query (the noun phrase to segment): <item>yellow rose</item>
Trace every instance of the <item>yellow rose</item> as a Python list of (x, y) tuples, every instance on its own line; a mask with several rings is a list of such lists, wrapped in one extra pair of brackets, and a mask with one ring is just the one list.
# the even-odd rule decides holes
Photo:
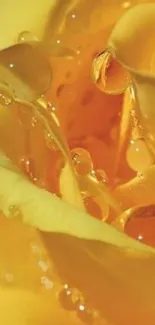
[[(133, 324), (152, 325), (155, 320), (155, 282), (154, 278), (155, 264), (155, 250), (130, 238), (113, 227), (94, 218), (86, 212), (80, 195), (79, 184), (72, 168), (66, 143), (60, 135), (57, 121), (47, 125), (46, 114), (42, 114), (42, 101), (36, 101), (27, 106), (26, 102), (9, 103), (6, 110), (7, 104), (2, 97), (0, 128), (1, 145), (2, 151), (0, 158), (0, 206), (1, 214), (0, 295), (1, 305), (0, 322), (6, 325), (21, 325), (50, 324), (63, 325), (88, 323), (104, 325), (122, 325)], [(116, 24), (116, 22), (130, 6), (130, 2), (110, 1), (106, 4), (101, 1), (97, 6), (94, 0), (89, 1), (78, 1), (58, 2), (58, 7), (53, 7), (54, 17), (52, 21), (51, 1), (47, 1), (43, 4), (27, 1), (26, 5), (15, 3), (13, 13), (6, 10), (5, 2), (1, 23), (2, 36), (0, 46), (2, 50), (14, 44), (23, 31), (32, 31), (32, 38), (26, 34), (33, 41), (35, 36), (43, 42), (43, 53), (48, 53), (53, 74), (53, 83), (48, 95), (60, 106), (59, 117), (62, 132), (70, 146), (72, 141), (88, 135), (92, 137), (107, 127), (109, 122), (103, 120), (106, 105), (114, 105), (115, 109), (120, 108), (123, 95), (113, 97), (97, 92), (98, 106), (101, 100), (103, 107), (99, 111), (99, 118), (95, 109), (91, 105), (91, 95), (83, 99), (86, 85), (91, 90), (93, 86), (88, 76), (95, 51), (104, 50), (106, 46), (111, 49), (113, 54), (123, 67), (130, 72), (139, 105), (139, 112), (145, 125), (146, 111), (149, 115), (149, 119), (153, 120), (154, 86), (154, 77), (147, 64), (152, 58), (152, 37), (148, 38), (154, 30), (155, 4), (145, 4), (133, 7)], [(43, 184), (39, 182), (38, 178), (47, 180), (44, 173), (49, 154), (43, 139), (43, 131), (40, 123), (30, 132), (28, 127), (23, 128), (23, 119), (28, 125), (32, 110), (38, 119), (47, 126), (48, 131), (52, 127), (56, 143), (66, 159), (64, 168), (60, 175), (60, 192), (62, 199), (50, 193), (56, 188), (54, 182), (57, 167), (51, 164), (51, 177), (53, 183), (49, 191), (41, 188)], [(125, 194), (135, 204), (154, 204), (154, 195), (149, 192), (154, 190), (154, 165), (144, 175), (144, 184), (147, 188), (149, 195), (145, 197), (144, 187), (139, 187), (138, 178), (134, 178), (130, 183), (131, 194), (128, 194), (128, 182), (115, 190), (115, 197), (122, 198)], [(19, 158), (25, 154), (25, 142), (28, 135), (30, 148), (38, 174), (36, 178), (37, 187), (15, 165), (19, 166)], [(83, 47), (83, 57), (77, 61), (77, 69), (73, 64), (70, 85), (64, 86), (64, 80), (72, 64), (67, 60), (73, 54), (77, 44)], [(21, 91), (18, 76), (9, 83), (22, 96), (27, 96), (31, 91), (23, 82)], [(118, 213), (119, 205), (114, 197), (102, 186), (103, 198)], [(146, 138), (152, 149), (154, 142), (154, 125), (148, 123)], [(91, 179), (87, 179), (92, 191), (98, 191)], [(59, 47), (60, 40), (55, 36), (61, 32), (64, 45)], [(50, 163), (57, 159), (57, 152), (50, 156)], [(143, 59), (150, 48), (146, 64), (143, 68)], [(6, 21), (10, 21), (15, 14), (7, 33)], [(84, 112), (83, 100), (90, 103)], [(29, 108), (30, 116), (25, 113), (25, 106)], [(139, 190), (142, 198), (138, 202), (137, 194)], [(20, 109), (20, 124), (16, 119)], [(103, 36), (103, 43), (99, 40)], [(81, 17), (76, 20), (76, 15)], [(124, 206), (129, 205), (124, 201)], [(90, 137), (89, 147), (92, 141)]]

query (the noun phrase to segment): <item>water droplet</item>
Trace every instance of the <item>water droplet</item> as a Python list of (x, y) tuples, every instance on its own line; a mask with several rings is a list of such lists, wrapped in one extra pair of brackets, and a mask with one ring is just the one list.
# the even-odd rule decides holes
[(26, 157), (23, 157), (21, 160), (21, 166), (24, 172), (26, 172), (26, 174), (29, 174), (31, 170), (31, 160)]
[(41, 277), (41, 282), (44, 286), (47, 290), (48, 288), (48, 290), (53, 288), (53, 283), (49, 278), (45, 277)]
[(144, 176), (143, 173), (139, 172), (138, 171), (137, 176), (141, 182), (142, 181), (144, 180)]
[(85, 175), (90, 173), (93, 167), (93, 163), (90, 155), (88, 151), (82, 148), (76, 148), (71, 151), (71, 154), (74, 167), (77, 173), (81, 175)]
[(111, 94), (119, 94), (123, 93), (128, 86), (130, 81), (130, 77), (128, 73), (117, 61), (110, 52), (110, 51), (106, 50), (106, 51), (98, 55), (94, 60), (92, 66), (92, 77), (94, 82), (100, 90), (106, 93)]
[(57, 57), (62, 57), (66, 59), (73, 59), (75, 55), (75, 51), (74, 51), (70, 48), (64, 46), (64, 43), (60, 36), (56, 36), (58, 37), (54, 39), (51, 44), (50, 51), (50, 56)]
[(0, 95), (0, 103), (1, 105), (6, 106), (10, 105), (12, 102), (12, 98), (11, 98), (6, 95), (5, 96), (3, 92), (3, 95), (1, 92)]
[(66, 19), (66, 27), (68, 30), (71, 29), (73, 33), (74, 32), (78, 32), (79, 30), (79, 26), (80, 28), (79, 24), (78, 13), (75, 9), (73, 12), (73, 10), (69, 12)]
[(44, 134), (47, 147), (50, 149), (55, 151), (59, 149), (58, 148), (57, 146), (54, 138), (49, 131), (45, 130)]
[(36, 100), (40, 96), (48, 89), (51, 83), (51, 68), (49, 63), (47, 59), (45, 58), (41, 47), (35, 46), (32, 44), (23, 43), (19, 43), (15, 45), (5, 49), (0, 52), (0, 65), (1, 83), (7, 83), (7, 86), (11, 93), (13, 98), (17, 98), (22, 101), (27, 101), (31, 102)]
[(14, 218), (15, 218), (19, 217), (20, 213), (20, 210), (18, 206), (16, 205), (10, 205), (9, 208), (9, 212), (8, 210), (9, 214), (9, 217)]
[(146, 215), (136, 218), (137, 217), (129, 219), (125, 226), (125, 233), (137, 240), (141, 242), (145, 243), (154, 247), (155, 247), (155, 214), (153, 214), (150, 217)]
[(75, 19), (76, 18), (76, 14), (74, 13), (72, 13), (71, 16), (72, 19)]
[(35, 172), (35, 166), (34, 161), (30, 158), (26, 157), (22, 157), (20, 161), (20, 166), (22, 170), (32, 181), (36, 183), (37, 182), (37, 178)]
[(76, 288), (70, 288), (67, 283), (66, 285), (65, 283), (64, 288), (60, 293), (59, 296), (60, 301), (65, 309), (72, 310), (76, 309), (77, 306), (79, 306), (79, 304), (83, 304), (84, 303), (84, 299), (80, 291)]
[(60, 127), (59, 119), (58, 118), (57, 114), (57, 110), (56, 106), (51, 103), (52, 102), (47, 102), (47, 109), (46, 107), (47, 112), (52, 118), (58, 127)]
[(78, 49), (77, 47), (76, 54), (79, 55), (80, 55), (82, 51), (82, 48), (80, 46)]
[(86, 324), (89, 324), (90, 325), (94, 323), (94, 319), (91, 309), (87, 309), (86, 305), (82, 304), (81, 304), (78, 306), (77, 315), (80, 319), (80, 320)]
[(130, 144), (128, 148), (126, 157), (127, 159), (128, 164), (130, 168), (137, 172), (142, 172), (148, 168), (153, 164), (153, 158), (144, 140), (142, 139), (138, 139), (136, 140), (131, 140)]
[(51, 102), (47, 102), (47, 108), (48, 112), (52, 114), (53, 113), (57, 113), (57, 109), (55, 105), (54, 106)]
[(41, 259), (38, 263), (39, 266), (43, 272), (47, 272), (48, 268), (49, 268), (46, 262), (42, 260)]
[(133, 110), (132, 108), (130, 112), (132, 120), (134, 128), (138, 128), (137, 127), (139, 123), (137, 116), (137, 113), (135, 109), (133, 107)]
[(20, 43), (24, 43), (23, 42), (27, 43), (39, 41), (37, 37), (30, 32), (28, 31), (23, 31), (18, 37), (17, 41)]
[(80, 311), (84, 311), (85, 310), (85, 306), (80, 304), (78, 307), (78, 308)]
[(103, 183), (107, 184), (108, 180), (106, 173), (103, 169), (97, 169), (93, 171), (92, 170), (91, 175), (96, 178), (99, 182), (103, 182)]
[(66, 31), (71, 31), (71, 33), (77, 33), (79, 34), (87, 30), (91, 19), (93, 6), (90, 3), (89, 7), (88, 5), (86, 5), (85, 1), (81, 1), (83, 2), (80, 2), (80, 8), (78, 4), (77, 6), (73, 8), (73, 7), (69, 10), (67, 15), (66, 18), (65, 25)]
[(130, 1), (126, 1), (122, 3), (122, 7), (125, 9), (126, 9), (130, 8), (131, 4), (131, 2)]
[(125, 211), (117, 218), (112, 222), (113, 226), (120, 230), (125, 232), (127, 234), (135, 239), (143, 242), (150, 245), (155, 246), (155, 206), (154, 204), (146, 206), (146, 205), (131, 208)]
[(36, 126), (38, 122), (36, 117), (34, 115), (31, 120), (31, 125), (33, 128), (36, 127)]
[(40, 246), (35, 243), (31, 243), (30, 245), (31, 247), (32, 253), (40, 256), (41, 254), (41, 250)]
[(137, 238), (140, 242), (143, 238), (143, 235), (140, 234), (140, 236), (139, 234)]
[(72, 291), (69, 287), (67, 288), (63, 288), (63, 289), (59, 294), (59, 302), (61, 303), (62, 307), (68, 310), (75, 310), (75, 306), (73, 301), (72, 298)]
[(137, 121), (136, 127), (134, 123), (134, 126), (132, 130), (132, 138), (131, 142), (133, 142), (137, 140), (143, 139), (143, 127), (140, 125), (138, 120)]

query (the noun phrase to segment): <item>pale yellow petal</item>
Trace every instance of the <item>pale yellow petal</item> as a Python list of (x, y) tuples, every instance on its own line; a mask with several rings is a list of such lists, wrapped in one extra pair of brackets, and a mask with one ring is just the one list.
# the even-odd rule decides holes
[[(94, 306), (102, 310), (105, 319), (111, 324), (124, 325), (128, 320), (129, 324), (139, 319), (143, 325), (152, 325), (152, 320), (154, 320), (154, 302), (155, 282), (154, 278), (155, 264), (155, 254), (154, 250), (131, 239), (110, 226), (95, 219), (84, 212), (80, 211), (44, 190), (38, 188), (32, 184), (20, 175), (1, 166), (0, 171), (0, 208), (8, 218), (20, 218), (23, 222), (42, 230), (42, 237), (48, 250), (51, 261), (61, 278), (75, 286), (80, 288), (84, 295), (92, 302)], [(111, 313), (111, 303), (113, 306), (113, 313)], [(120, 308), (124, 309), (120, 314)]]
[(155, 50), (154, 39), (155, 27), (154, 23), (155, 19), (155, 3), (144, 3), (136, 6), (129, 10), (120, 20), (116, 25), (108, 41), (108, 46), (117, 59), (131, 74), (137, 102), (137, 110), (139, 111), (141, 123), (145, 132), (145, 137), (154, 153), (155, 133), (155, 125), (154, 121), (155, 117), (155, 109), (154, 111), (155, 101), (154, 91), (155, 83)]

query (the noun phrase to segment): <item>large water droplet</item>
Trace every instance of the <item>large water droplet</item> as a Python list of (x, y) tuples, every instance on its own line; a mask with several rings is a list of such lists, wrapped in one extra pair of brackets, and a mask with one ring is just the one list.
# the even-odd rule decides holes
[(131, 141), (127, 151), (127, 155), (126, 156), (128, 164), (130, 168), (137, 172), (142, 172), (148, 168), (153, 164), (153, 158), (144, 140), (142, 139), (136, 139), (135, 141), (133, 140)]
[(124, 226), (124, 231), (130, 236), (140, 241), (152, 246), (155, 246), (155, 206), (153, 205), (149, 205), (151, 206), (147, 206), (136, 208), (130, 210), (133, 210), (131, 214), (128, 218)]
[(76, 171), (79, 175), (85, 175), (91, 172), (91, 171), (93, 167), (93, 163), (90, 155), (88, 151), (82, 148), (76, 148), (72, 150), (71, 153), (73, 164)]
[(29, 43), (39, 41), (37, 37), (30, 32), (28, 31), (23, 31), (18, 37), (17, 41), (21, 43), (26, 42), (24, 43)]
[(34, 101), (39, 97), (49, 88), (51, 81), (51, 71), (50, 66), (43, 53), (41, 47), (36, 46), (32, 46), (32, 44), (21, 43), (1, 51), (0, 54), (0, 81), (3, 86), (5, 84), (12, 94), (13, 98), (17, 98), (23, 101)]
[(106, 51), (98, 55), (94, 60), (92, 66), (92, 77), (94, 82), (100, 90), (106, 93), (111, 94), (119, 94), (123, 93), (128, 86), (130, 81), (130, 77), (129, 74), (119, 63), (107, 49)]

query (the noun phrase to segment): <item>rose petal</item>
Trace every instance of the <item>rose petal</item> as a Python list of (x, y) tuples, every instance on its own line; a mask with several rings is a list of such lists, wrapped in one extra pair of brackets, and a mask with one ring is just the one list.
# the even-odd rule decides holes
[(145, 132), (145, 137), (154, 152), (155, 132), (155, 112), (154, 108), (155, 104), (154, 88), (155, 86), (155, 67), (154, 62), (155, 52), (154, 39), (155, 27), (154, 23), (155, 17), (155, 3), (146, 3), (138, 5), (127, 11), (127, 12), (116, 25), (108, 41), (108, 46), (114, 55), (125, 68), (131, 73), (134, 87), (135, 89), (137, 102), (141, 117), (141, 122)]

